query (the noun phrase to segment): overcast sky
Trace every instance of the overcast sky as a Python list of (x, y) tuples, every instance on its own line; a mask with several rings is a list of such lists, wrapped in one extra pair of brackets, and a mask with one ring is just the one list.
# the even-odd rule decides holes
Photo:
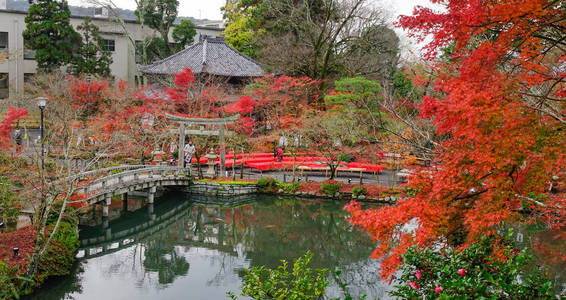
[[(225, 0), (179, 0), (180, 5), (179, 10), (179, 16), (188, 16), (196, 18), (207, 18), (213, 20), (220, 20), (222, 17), (220, 9), (225, 3)], [(410, 14), (414, 5), (425, 5), (430, 1), (426, 0), (369, 0), (391, 11), (391, 14), (395, 16), (401, 14)], [(113, 0), (115, 4), (122, 8), (135, 10), (136, 5), (134, 0)], [(69, 0), (69, 3), (73, 5), (88, 6), (88, 0)]]

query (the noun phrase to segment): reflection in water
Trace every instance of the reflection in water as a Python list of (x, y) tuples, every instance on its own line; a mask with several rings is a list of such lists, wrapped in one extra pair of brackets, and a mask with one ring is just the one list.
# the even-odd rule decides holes
[[(342, 209), (343, 203), (298, 200), (293, 198), (259, 197), (241, 199), (228, 207), (202, 197), (190, 196), (190, 202), (184, 194), (167, 194), (152, 208), (123, 213), (121, 217), (109, 221), (106, 227), (100, 219), (97, 226), (81, 228), (81, 248), (78, 254), (81, 260), (76, 272), (65, 282), (52, 282), (30, 298), (35, 299), (227, 299), (226, 291), (238, 292), (242, 281), (243, 269), (253, 266), (265, 265), (271, 267), (279, 265), (281, 259), (293, 260), (309, 250), (315, 254), (311, 267), (337, 268), (342, 270), (340, 281), (348, 284), (348, 290), (353, 296), (368, 294), (368, 299), (385, 298), (389, 286), (378, 278), (378, 262), (368, 258), (374, 246), (365, 233), (351, 227), (345, 220), (346, 214)], [(342, 297), (340, 285), (334, 281), (328, 289), (329, 296)]]
[[(368, 258), (375, 245), (371, 242), (366, 233), (351, 227), (345, 220), (346, 214), (342, 209), (343, 204), (325, 201), (310, 201), (266, 196), (236, 199), (229, 203), (219, 204), (218, 200), (181, 194), (167, 194), (154, 206), (144, 208), (139, 204), (128, 202), (128, 208), (139, 207), (137, 211), (120, 213), (120, 205), (113, 212), (116, 218), (106, 224), (100, 219), (91, 222), (100, 225), (81, 228), (81, 249), (77, 255), (82, 258), (74, 274), (52, 282), (30, 299), (227, 299), (226, 291), (239, 292), (239, 287), (242, 283), (243, 268), (264, 265), (272, 268), (279, 265), (281, 259), (293, 260), (309, 250), (315, 254), (311, 266), (342, 270), (339, 280), (332, 280), (327, 291), (330, 297), (342, 297), (341, 283), (348, 283), (348, 292), (355, 297), (366, 294), (368, 299), (387, 299), (388, 284), (379, 278), (379, 262)], [(517, 242), (545, 241), (545, 236), (540, 234), (528, 235), (517, 230)], [(555, 284), (563, 287), (563, 269), (554, 273)]]

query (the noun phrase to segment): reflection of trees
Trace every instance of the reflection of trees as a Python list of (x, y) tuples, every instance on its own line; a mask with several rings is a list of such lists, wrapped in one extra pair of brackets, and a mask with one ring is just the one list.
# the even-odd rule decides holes
[[(351, 227), (345, 220), (346, 215), (340, 204), (326, 202), (302, 201), (293, 199), (277, 200), (268, 198), (262, 199), (255, 203), (235, 208), (224, 208), (205, 206), (193, 206), (192, 217), (185, 231), (185, 237), (201, 245), (224, 251), (234, 251), (239, 255), (249, 258), (252, 266), (263, 265), (274, 267), (279, 265), (279, 260), (284, 259), (290, 260), (303, 255), (305, 251), (310, 250), (315, 254), (311, 267), (325, 267), (331, 269), (337, 268), (343, 270), (340, 281), (349, 285), (348, 290), (353, 295), (369, 294), (373, 297), (386, 297), (387, 283), (379, 284), (378, 263), (368, 259), (374, 245), (366, 234)], [(209, 282), (221, 282), (225, 271), (223, 261), (233, 257), (222, 255), (217, 259), (220, 264), (217, 276)], [(338, 288), (336, 296), (341, 296)], [(338, 287), (339, 283), (332, 283)]]
[(564, 249), (566, 249), (566, 241), (563, 230), (547, 230), (543, 224), (532, 224), (522, 225), (518, 223), (505, 225), (501, 232), (506, 232), (509, 228), (513, 228), (513, 233), (512, 240), (516, 249), (531, 249), (534, 256), (533, 265), (538, 264), (543, 265), (549, 272), (550, 277), (553, 282), (554, 289), (556, 293), (562, 293), (566, 292), (566, 262), (564, 259)]
[[(253, 203), (231, 208), (209, 205), (194, 204), (182, 213), (161, 221), (159, 231), (138, 240), (135, 235), (130, 236), (143, 248), (131, 261), (142, 260), (141, 273), (157, 272), (158, 284), (170, 284), (178, 277), (187, 275), (189, 271), (189, 264), (185, 258), (185, 254), (180, 252), (189, 248), (204, 248), (220, 252), (209, 256), (211, 266), (217, 273), (207, 281), (208, 285), (222, 286), (225, 280), (250, 264), (254, 266), (261, 265), (276, 267), (281, 259), (291, 260), (303, 255), (308, 249), (315, 254), (311, 267), (339, 268), (345, 271), (343, 280), (353, 288), (362, 291), (376, 279), (368, 272), (356, 272), (358, 265), (362, 265), (372, 269), (375, 265), (367, 260), (374, 246), (365, 233), (352, 228), (344, 219), (346, 214), (342, 209), (342, 204), (291, 199), (279, 200), (266, 196)], [(147, 217), (135, 215), (127, 224), (120, 224), (120, 229), (143, 225)], [(172, 207), (156, 205), (155, 210), (158, 217), (168, 212)], [(88, 238), (98, 238), (95, 232)], [(131, 272), (138, 268), (133, 266)]]
[(148, 240), (145, 244), (144, 258), (143, 265), (146, 271), (153, 271), (158, 272), (158, 282), (161, 284), (168, 284), (173, 282), (176, 277), (187, 275), (189, 270), (189, 264), (184, 257), (179, 255), (174, 247), (180, 243), (178, 234), (175, 234), (176, 228), (173, 227), (161, 234), (157, 235), (154, 239)]
[[(254, 209), (254, 219), (251, 224), (255, 236), (247, 256), (252, 259), (252, 265), (265, 265), (275, 267), (280, 259), (288, 259), (300, 257), (307, 249), (316, 254), (312, 262), (313, 267), (339, 267), (368, 258), (374, 246), (366, 234), (352, 228), (344, 219), (346, 214), (339, 205), (333, 203), (289, 200), (285, 201), (261, 200)], [(257, 251), (252, 249), (262, 249)]]
[(346, 214), (338, 204), (323, 202), (287, 200), (262, 199), (256, 203), (235, 208), (214, 208), (199, 206), (193, 208), (192, 229), (189, 234), (191, 239), (202, 242), (206, 241), (213, 242), (220, 247), (236, 248), (239, 244), (243, 245), (246, 257), (251, 259), (251, 265), (265, 265), (271, 267), (278, 265), (280, 259), (291, 259), (301, 256), (305, 251), (310, 250), (315, 254), (312, 264), (317, 267), (335, 267), (366, 259), (372, 251), (374, 245), (364, 233), (354, 229), (344, 220)]

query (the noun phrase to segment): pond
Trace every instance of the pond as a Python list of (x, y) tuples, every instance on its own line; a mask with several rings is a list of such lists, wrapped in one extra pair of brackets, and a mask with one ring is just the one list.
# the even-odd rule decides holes
[(366, 233), (351, 227), (345, 219), (347, 215), (342, 209), (344, 202), (314, 201), (272, 196), (255, 196), (240, 199), (229, 204), (214, 203), (212, 199), (178, 193), (169, 193), (156, 200), (155, 206), (142, 207), (141, 200), (130, 199), (128, 205), (130, 211), (125, 212), (117, 206), (111, 213), (115, 218), (105, 224), (80, 227), (81, 247), (78, 254), (80, 258), (73, 275), (49, 281), (41, 290), (27, 298), (35, 299), (227, 299), (226, 292), (231, 291), (237, 294), (243, 281), (243, 270), (248, 267), (264, 265), (272, 268), (279, 265), (281, 259), (293, 260), (309, 250), (315, 254), (311, 266), (319, 268), (340, 269), (342, 273), (338, 279), (333, 278), (327, 292), (332, 297), (343, 297), (339, 283), (347, 283), (349, 293), (353, 296), (367, 295), (369, 299), (385, 299), (390, 286), (378, 277), (378, 262), (369, 258), (374, 246)]

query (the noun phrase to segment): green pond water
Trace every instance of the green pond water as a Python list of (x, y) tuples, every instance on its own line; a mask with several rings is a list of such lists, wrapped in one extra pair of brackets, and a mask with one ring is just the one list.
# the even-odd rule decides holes
[[(110, 221), (103, 222), (99, 210), (85, 215), (80, 228), (81, 246), (77, 255), (79, 261), (71, 275), (50, 280), (37, 293), (25, 298), (34, 300), (83, 299), (111, 300), (119, 299), (227, 299), (226, 292), (231, 291), (238, 295), (243, 279), (243, 270), (252, 266), (277, 267), (281, 259), (294, 260), (309, 250), (315, 254), (311, 267), (337, 269), (343, 271), (338, 279), (332, 278), (326, 294), (332, 298), (343, 298), (341, 283), (348, 283), (347, 291), (353, 296), (367, 295), (367, 299), (387, 299), (390, 286), (379, 278), (379, 262), (369, 258), (374, 246), (366, 233), (349, 225), (343, 202), (301, 200), (291, 197), (263, 196), (248, 196), (221, 203), (217, 199), (178, 193), (168, 193), (157, 199), (154, 205), (143, 205), (144, 199), (130, 198), (126, 209), (117, 202), (110, 209)], [(544, 233), (515, 226), (514, 240), (520, 248), (536, 243), (558, 250), (564, 246), (564, 240), (558, 245), (553, 233)], [(536, 263), (544, 264), (549, 270), (557, 293), (566, 293), (566, 263), (551, 256), (538, 255)]]
[[(80, 227), (81, 246), (77, 255), (80, 259), (72, 275), (51, 280), (29, 299), (227, 299), (226, 292), (231, 291), (237, 294), (243, 281), (243, 268), (262, 265), (273, 267), (279, 265), (281, 259), (293, 260), (309, 250), (315, 254), (311, 266), (342, 270), (339, 280), (348, 284), (347, 289), (352, 296), (368, 295), (368, 299), (385, 299), (390, 286), (378, 278), (378, 262), (369, 258), (374, 246), (366, 233), (351, 227), (345, 219), (348, 215), (342, 210), (344, 202), (311, 201), (271, 196), (255, 196), (235, 200), (227, 204), (215, 203), (214, 199), (192, 196), (180, 193), (169, 193), (156, 200), (153, 206), (141, 206), (142, 200), (129, 199), (127, 212), (117, 206), (111, 210), (111, 220), (105, 224)], [(333, 297), (343, 297), (339, 284), (334, 278), (326, 293)], [(92, 219), (101, 223), (100, 217)]]

